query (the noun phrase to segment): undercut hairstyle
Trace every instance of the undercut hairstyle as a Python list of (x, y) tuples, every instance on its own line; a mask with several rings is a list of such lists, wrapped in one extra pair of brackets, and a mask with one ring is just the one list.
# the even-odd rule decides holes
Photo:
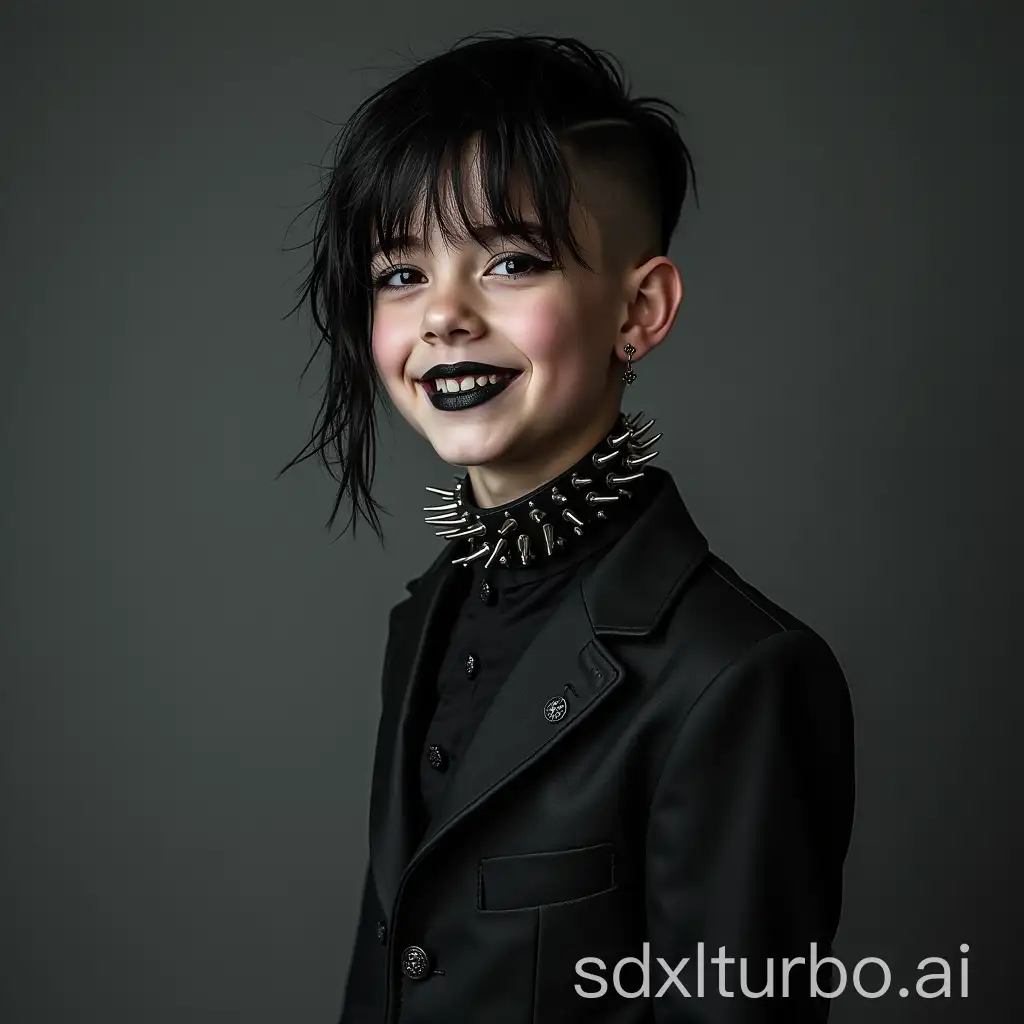
[[(428, 238), (433, 221), (447, 243), (468, 237), (487, 245), (467, 210), (463, 172), (466, 153), (474, 142), (480, 169), (481, 203), (489, 221), (506, 236), (531, 242), (561, 267), (567, 256), (590, 270), (571, 228), (570, 214), (575, 184), (565, 152), (606, 171), (649, 214), (651, 255), (666, 254), (690, 185), (698, 205), (693, 162), (672, 115), (679, 110), (665, 99), (634, 97), (616, 59), (575, 39), (488, 32), (466, 37), (442, 54), (418, 64), (362, 102), (338, 132), (321, 193), (303, 212), (316, 208), (310, 267), (290, 314), (307, 307), (318, 338), (303, 375), (324, 347), (329, 358), (324, 393), (309, 442), (277, 475), (317, 454), (339, 486), (327, 525), (330, 529), (346, 496), (352, 508), (343, 532), (363, 518), (384, 543), (378, 512), (386, 511), (372, 496), (377, 437), (376, 406), (383, 392), (371, 351), (374, 286), (371, 264), (375, 247), (387, 253), (417, 233), (413, 218), (422, 211), (422, 238)], [(539, 230), (531, 229), (511, 200), (514, 194), (526, 197)]]

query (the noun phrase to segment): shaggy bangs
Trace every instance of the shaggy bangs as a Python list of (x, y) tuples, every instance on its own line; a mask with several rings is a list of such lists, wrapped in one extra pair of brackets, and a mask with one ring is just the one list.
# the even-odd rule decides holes
[[(364, 209), (353, 209), (354, 221), (364, 224), (362, 235), (373, 242), (371, 248), (390, 253), (415, 236), (429, 239), (434, 223), (445, 242), (452, 246), (469, 237), (488, 249), (492, 238), (479, 228), (493, 225), (503, 236), (531, 243), (560, 265), (566, 252), (589, 269), (570, 225), (571, 178), (563, 156), (545, 125), (529, 122), (479, 123), (467, 130), (465, 120), (452, 118), (450, 124), (431, 124), (430, 135), (418, 135), (411, 149), (384, 170), (370, 186)], [(475, 144), (481, 189), (482, 220), (475, 222), (467, 205), (466, 158)], [(510, 199), (518, 190), (531, 212), (529, 217)], [(418, 210), (421, 215), (418, 224), (414, 222)]]
[[(663, 250), (676, 226), (692, 163), (668, 111), (676, 108), (658, 99), (631, 99), (615, 61), (575, 40), (500, 34), (465, 43), (416, 66), (365, 100), (342, 127), (335, 144), (330, 172), (318, 200), (310, 269), (293, 312), (307, 304), (320, 338), (305, 370), (325, 345), (329, 356), (326, 387), (311, 440), (281, 472), (317, 453), (339, 486), (327, 527), (333, 524), (346, 493), (353, 504), (345, 530), (363, 517), (384, 543), (378, 511), (385, 511), (372, 497), (376, 442), (375, 406), (383, 391), (371, 353), (374, 252), (392, 253), (414, 236), (429, 239), (433, 225), (448, 245), (469, 237), (489, 249), (492, 239), (482, 228), (493, 225), (503, 236), (528, 242), (561, 267), (567, 256), (589, 269), (570, 224), (573, 179), (561, 144), (571, 140), (583, 155), (601, 155), (632, 166), (658, 212)], [(468, 207), (464, 160), (474, 147), (480, 174), (482, 217), (477, 223)], [(513, 195), (529, 206), (529, 216), (513, 202)]]

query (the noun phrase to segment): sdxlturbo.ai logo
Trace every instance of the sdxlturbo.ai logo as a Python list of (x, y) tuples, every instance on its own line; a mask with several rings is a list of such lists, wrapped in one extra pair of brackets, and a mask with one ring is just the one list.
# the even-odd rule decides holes
[[(738, 959), (726, 955), (724, 946), (718, 947), (718, 955), (705, 961), (703, 942), (698, 942), (696, 963), (697, 979), (695, 995), (700, 998), (705, 996), (705, 963), (718, 966), (718, 995), (729, 998), (739, 994), (747, 998), (786, 997), (790, 996), (790, 975), (794, 967), (806, 965), (811, 996), (835, 999), (847, 986), (847, 969), (840, 959), (831, 956), (817, 957), (817, 943), (810, 943), (810, 957), (784, 957), (780, 962), (781, 985), (776, 993), (775, 958), (765, 958), (764, 988), (754, 992), (749, 989), (747, 957), (739, 958), (739, 993), (730, 989), (725, 970)], [(612, 971), (612, 985), (618, 994), (626, 998), (649, 997), (651, 992), (650, 944), (644, 941), (642, 958), (626, 957), (616, 962)], [(850, 974), (853, 989), (864, 998), (878, 998), (889, 990), (892, 980), (891, 972), (886, 962), (878, 957), (865, 957), (858, 961)], [(921, 974), (916, 978), (915, 994), (922, 998), (949, 998), (953, 993), (953, 969), (947, 959), (932, 956), (921, 960), (917, 966), (918, 972), (932, 966), (940, 968), (936, 973)], [(607, 994), (609, 986), (603, 975), (584, 970), (584, 966), (593, 966), (602, 971), (608, 970), (604, 961), (596, 957), (584, 957), (576, 962), (576, 972), (581, 978), (597, 983), (597, 989), (585, 988), (578, 983), (573, 986), (577, 994), (584, 998), (599, 998)], [(686, 956), (673, 967), (660, 957), (655, 959), (665, 975), (665, 980), (654, 994), (655, 999), (671, 991), (688, 998), (692, 997), (680, 976), (692, 959)], [(639, 989), (631, 990), (624, 987), (621, 980), (622, 970), (628, 965), (640, 965), (643, 980)], [(819, 971), (834, 967), (840, 980), (834, 989), (822, 988), (819, 984)], [(959, 997), (966, 998), (968, 993), (968, 964), (965, 956), (960, 959)], [(873, 989), (864, 984), (862, 973), (868, 966), (878, 968), (882, 983)], [(902, 986), (897, 992), (902, 998), (910, 995), (910, 989)], [(961, 953), (967, 953), (970, 947), (965, 942), (959, 946)]]

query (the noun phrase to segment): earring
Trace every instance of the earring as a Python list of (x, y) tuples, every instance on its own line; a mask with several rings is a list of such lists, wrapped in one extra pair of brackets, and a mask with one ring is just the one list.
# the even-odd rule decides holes
[(633, 383), (636, 378), (636, 374), (632, 367), (632, 356), (636, 349), (631, 343), (627, 343), (624, 349), (627, 356), (627, 364), (626, 369), (623, 375), (623, 379), (627, 386)]

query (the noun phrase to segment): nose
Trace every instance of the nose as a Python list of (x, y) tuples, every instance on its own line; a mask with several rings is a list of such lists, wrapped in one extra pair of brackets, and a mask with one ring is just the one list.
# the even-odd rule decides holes
[(449, 289), (443, 293), (439, 292), (433, 296), (424, 311), (421, 323), (421, 338), (428, 342), (469, 341), (484, 334), (485, 327), (482, 317), (471, 305)]

